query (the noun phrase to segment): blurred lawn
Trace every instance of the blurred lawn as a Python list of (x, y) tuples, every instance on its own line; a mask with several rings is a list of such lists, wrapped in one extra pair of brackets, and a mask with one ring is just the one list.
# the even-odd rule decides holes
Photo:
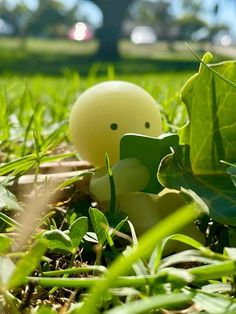
[[(105, 75), (107, 67), (111, 62), (102, 61), (96, 60), (95, 53), (99, 43), (95, 40), (90, 42), (77, 42), (64, 39), (43, 39), (29, 38), (25, 41), (19, 38), (8, 38), (0, 37), (0, 74), (8, 75), (9, 74), (28, 76), (39, 74), (46, 75), (62, 75), (66, 69), (78, 72), (83, 76), (87, 76), (91, 68), (94, 63), (99, 63), (99, 69), (96, 75)], [(194, 72), (198, 69), (198, 62), (188, 49), (185, 44), (181, 42), (177, 42), (171, 45), (165, 42), (161, 42), (151, 45), (135, 45), (124, 39), (120, 44), (121, 59), (112, 63), (117, 74), (126, 74), (161, 73), (164, 71), (173, 72), (187, 71)], [(214, 61), (222, 61), (230, 58), (223, 55), (229, 50), (203, 43), (190, 43), (191, 46), (201, 57), (207, 49), (214, 53)]]
[[(50, 75), (58, 75), (63, 73), (66, 68), (75, 71), (79, 71), (80, 75), (87, 75), (93, 63), (99, 61), (94, 58), (98, 44), (96, 41), (86, 42), (84, 43), (66, 40), (41, 39), (29, 38), (25, 42), (18, 38), (0, 38), (0, 74), (4, 74), (33, 75), (37, 74)], [(157, 43), (153, 45), (134, 45), (127, 41), (120, 41), (121, 60), (112, 63), (117, 74), (140, 73), (154, 73), (162, 71), (195, 71), (198, 66), (198, 62), (183, 43), (176, 43), (174, 49), (168, 49), (167, 43)], [(99, 62), (99, 68), (98, 75), (105, 75), (109, 62)], [(202, 56), (204, 47), (194, 44), (192, 47)]]

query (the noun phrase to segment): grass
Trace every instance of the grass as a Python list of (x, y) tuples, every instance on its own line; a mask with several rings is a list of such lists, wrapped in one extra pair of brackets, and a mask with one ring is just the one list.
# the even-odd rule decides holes
[[(99, 64), (93, 64), (85, 78), (78, 73), (66, 68), (63, 75), (55, 77), (38, 75), (21, 79), (17, 76), (6, 75), (1, 77), (1, 90), (0, 94), (2, 106), (2, 110), (0, 114), (0, 120), (3, 127), (0, 134), (2, 142), (1, 146), (2, 154), (5, 155), (7, 160), (13, 156), (18, 157), (34, 152), (35, 146), (34, 134), (36, 134), (39, 146), (41, 151), (51, 145), (55, 148), (59, 143), (68, 142), (67, 133), (67, 127), (65, 124), (68, 119), (71, 107), (77, 96), (86, 89), (96, 83), (109, 79), (117, 79), (130, 81), (136, 83), (144, 88), (153, 95), (157, 102), (161, 104), (166, 125), (166, 130), (182, 125), (185, 120), (184, 107), (180, 105), (179, 90), (186, 80), (191, 76), (191, 72), (168, 73), (162, 72), (155, 74), (145, 74), (141, 76), (137, 73), (133, 75), (128, 74), (120, 75), (116, 74), (113, 65), (108, 65), (106, 69), (106, 75), (98, 75)], [(175, 76), (175, 81), (169, 86), (169, 81), (172, 74)]]
[[(196, 218), (199, 211), (199, 205), (190, 204), (184, 207), (154, 227), (137, 240), (133, 227), (127, 223), (126, 217), (112, 213), (105, 216), (102, 212), (89, 207), (95, 203), (88, 191), (89, 170), (84, 170), (74, 179), (62, 180), (58, 190), (58, 183), (46, 179), (42, 185), (37, 181), (45, 163), (63, 160), (77, 160), (68, 134), (67, 123), (72, 104), (81, 92), (98, 82), (115, 79), (127, 80), (136, 83), (146, 89), (156, 100), (160, 106), (165, 131), (175, 131), (185, 123), (187, 117), (185, 109), (179, 98), (179, 90), (196, 69), (196, 62), (189, 58), (149, 60), (139, 59), (130, 60), (128, 56), (114, 65), (109, 63), (91, 63), (91, 60), (83, 55), (87, 48), (94, 50), (94, 46), (85, 47), (80, 56), (77, 55), (77, 43), (71, 43), (69, 52), (62, 46), (64, 42), (57, 42), (55, 46), (48, 42), (46, 53), (43, 49), (43, 42), (31, 41), (27, 51), (12, 52), (18, 45), (17, 41), (2, 39), (5, 48), (1, 50), (0, 113), (0, 175), (5, 176), (0, 188), (0, 312), (5, 313), (65, 313), (69, 314), (84, 313), (134, 314), (139, 313), (169, 313), (173, 310), (194, 313), (234, 313), (235, 309), (234, 287), (235, 265), (235, 249), (229, 249), (219, 252), (215, 252), (193, 239), (179, 235), (168, 237)], [(166, 243), (175, 240), (188, 243), (192, 249), (168, 256), (163, 255)], [(16, 181), (27, 174), (33, 174), (34, 180), (26, 187)], [(60, 161), (50, 172), (65, 172)], [(206, 232), (208, 219), (204, 216), (201, 221), (202, 230)], [(78, 67), (76, 61), (81, 65), (81, 71), (77, 72)], [(213, 226), (220, 231), (221, 226)]]

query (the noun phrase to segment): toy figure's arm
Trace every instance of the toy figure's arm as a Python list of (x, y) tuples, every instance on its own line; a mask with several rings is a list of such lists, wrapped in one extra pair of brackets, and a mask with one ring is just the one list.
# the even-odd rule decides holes
[[(150, 179), (149, 171), (138, 159), (134, 158), (126, 158), (116, 163), (112, 168), (112, 172), (114, 180), (116, 193), (116, 197), (128, 192), (134, 192), (141, 191), (145, 188), (148, 183)], [(111, 197), (110, 188), (110, 184), (109, 177), (105, 168), (97, 171), (91, 180), (90, 187), (90, 191), (95, 197), (99, 202), (104, 202), (109, 201)]]

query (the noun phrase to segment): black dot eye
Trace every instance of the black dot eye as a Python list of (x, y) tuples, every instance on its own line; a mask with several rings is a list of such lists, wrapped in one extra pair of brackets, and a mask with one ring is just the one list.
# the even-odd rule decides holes
[(148, 130), (150, 128), (150, 124), (151, 123), (147, 122), (146, 121), (145, 126)]
[(112, 123), (110, 126), (111, 130), (117, 130), (118, 128), (118, 124), (116, 123)]

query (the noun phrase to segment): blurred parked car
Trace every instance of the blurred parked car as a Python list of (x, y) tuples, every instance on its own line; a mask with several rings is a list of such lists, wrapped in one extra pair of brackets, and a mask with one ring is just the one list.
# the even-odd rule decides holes
[(131, 41), (135, 44), (152, 44), (156, 42), (157, 40), (157, 36), (153, 28), (148, 26), (136, 26), (132, 31), (130, 37)]
[(194, 41), (204, 41), (209, 40), (210, 33), (209, 28), (205, 27), (203, 27), (199, 29), (198, 30), (193, 32), (191, 36), (191, 39)]
[(94, 34), (94, 33), (90, 26), (89, 25), (82, 22), (77, 22), (68, 32), (68, 36), (71, 40), (82, 41), (87, 41), (93, 38)]
[(2, 19), (0, 17), (0, 36), (11, 35), (13, 35), (15, 31), (14, 26), (9, 23), (8, 23)]

